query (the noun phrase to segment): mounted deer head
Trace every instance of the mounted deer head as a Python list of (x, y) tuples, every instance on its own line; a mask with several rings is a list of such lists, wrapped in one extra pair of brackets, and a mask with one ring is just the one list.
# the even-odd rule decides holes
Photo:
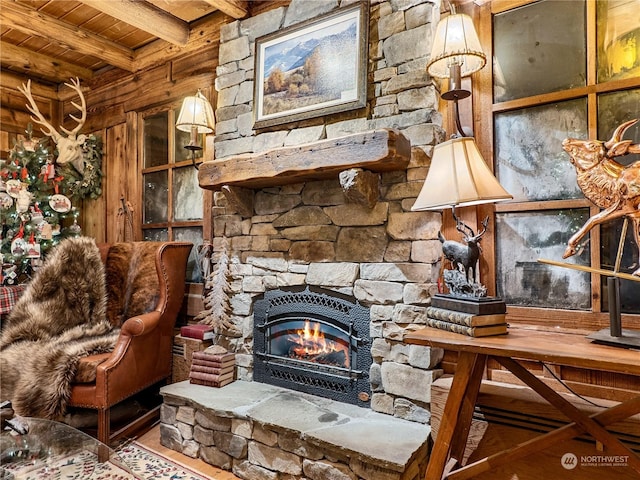
[[(591, 217), (570, 239), (563, 258), (576, 254), (578, 243), (594, 226), (620, 218), (625, 217), (632, 221), (634, 238), (640, 257), (640, 160), (625, 166), (614, 160), (615, 157), (633, 153), (640, 153), (640, 144), (635, 144), (630, 140), (622, 140), (622, 134), (639, 120), (635, 119), (624, 123), (617, 127), (609, 141), (572, 139), (567, 137), (562, 144), (563, 148), (570, 156), (571, 163), (576, 167), (578, 185), (586, 197), (603, 210)], [(640, 277), (640, 267), (633, 274)]]
[(71, 102), (74, 107), (81, 111), (80, 119), (70, 113), (70, 117), (77, 122), (77, 126), (73, 129), (69, 130), (61, 126), (60, 130), (67, 135), (65, 137), (55, 129), (44, 117), (40, 112), (36, 103), (31, 93), (31, 82), (29, 79), (26, 85), (24, 83), (18, 90), (23, 93), (29, 102), (26, 106), (33, 116), (31, 118), (35, 123), (42, 126), (41, 131), (46, 135), (51, 137), (57, 145), (58, 155), (56, 162), (61, 165), (71, 163), (80, 173), (84, 173), (84, 159), (82, 147), (87, 137), (83, 134), (77, 135), (86, 121), (86, 115), (87, 111), (85, 98), (80, 88), (80, 82), (78, 78), (72, 78), (69, 83), (64, 84), (77, 92), (80, 98), (80, 105), (74, 102)]

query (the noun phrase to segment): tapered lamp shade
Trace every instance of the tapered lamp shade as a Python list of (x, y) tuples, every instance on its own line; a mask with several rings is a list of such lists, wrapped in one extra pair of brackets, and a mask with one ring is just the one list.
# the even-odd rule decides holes
[(467, 206), (508, 200), (513, 198), (500, 184), (486, 164), (478, 149), (473, 137), (455, 138), (435, 146), (431, 163), (425, 182), (411, 210), (415, 211), (428, 210), (441, 210), (448, 207), (457, 206)]
[(486, 64), (486, 57), (483, 52), (471, 18), (464, 14), (453, 14), (446, 17), (439, 22), (433, 42), (431, 54), (427, 70), (432, 77), (445, 78), (450, 78), (450, 66), (454, 64), (460, 65), (460, 73), (462, 77), (469, 75), (481, 69)]
[(215, 125), (213, 109), (211, 105), (204, 95), (200, 91), (194, 96), (186, 97), (183, 102), (176, 125), (177, 130), (187, 132), (191, 132), (193, 127), (197, 128), (197, 134), (203, 134), (212, 133)]

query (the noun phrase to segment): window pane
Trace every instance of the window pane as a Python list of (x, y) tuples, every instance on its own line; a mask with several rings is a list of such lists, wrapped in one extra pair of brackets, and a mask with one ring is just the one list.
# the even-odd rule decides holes
[(585, 22), (585, 1), (545, 0), (495, 15), (493, 23), (494, 33), (494, 101), (499, 102), (586, 85), (586, 45)]
[[(602, 233), (601, 256), (602, 268), (608, 270), (614, 270), (619, 242), (622, 233), (623, 219), (602, 225)], [(621, 279), (620, 283), (621, 313), (640, 313), (640, 282)], [(638, 248), (633, 239), (632, 229), (633, 229), (631, 221), (628, 226), (621, 259), (619, 271), (625, 273), (632, 273), (639, 268), (640, 262)], [(603, 282), (602, 294), (603, 302), (603, 310), (608, 311), (608, 296)]]
[(196, 255), (198, 245), (202, 245), (203, 241), (202, 227), (191, 227), (187, 228), (173, 228), (173, 236), (175, 241), (184, 241), (193, 243), (193, 247), (190, 253), (187, 266), (187, 281), (198, 283), (202, 282), (202, 271)]
[(168, 112), (163, 112), (159, 114), (145, 118), (144, 123), (144, 168), (168, 164)]
[(144, 236), (144, 241), (168, 241), (168, 229), (146, 229), (142, 231)]
[(495, 137), (496, 175), (503, 187), (514, 196), (515, 201), (526, 201), (581, 198), (582, 194), (577, 186), (575, 169), (570, 162), (569, 157), (562, 149), (562, 142), (566, 137), (587, 138), (587, 115), (585, 98), (570, 101), (519, 110), (495, 115)]
[(144, 224), (168, 222), (168, 171), (164, 171), (149, 173), (143, 175), (144, 187)]
[[(623, 91), (598, 95), (598, 136), (600, 140), (606, 140), (610, 139), (615, 129), (623, 123), (633, 119), (640, 119), (640, 89), (634, 89)], [(628, 128), (622, 138), (631, 140), (635, 143), (640, 143), (640, 121)], [(636, 161), (640, 160), (640, 154), (634, 154), (618, 157), (615, 160), (624, 165), (628, 165)]]
[(185, 221), (202, 219), (203, 211), (203, 191), (199, 186), (197, 174), (199, 172), (191, 166), (174, 169), (173, 182), (173, 217), (174, 221)]
[[(539, 258), (560, 261), (569, 237), (588, 219), (588, 209), (574, 209), (539, 212), (505, 213), (496, 215), (497, 290), (499, 295), (509, 304), (538, 307), (569, 309), (590, 309), (590, 273), (538, 263)], [(585, 248), (566, 262), (589, 265), (589, 243), (584, 241)]]
[[(598, 95), (598, 137), (602, 140), (608, 140), (617, 126), (631, 119), (640, 118), (640, 89)], [(622, 231), (623, 219), (603, 224), (601, 230), (601, 263), (603, 268), (613, 270), (615, 264), (619, 241)], [(622, 313), (640, 313), (640, 283), (621, 279), (620, 287), (621, 309)], [(633, 226), (629, 224), (621, 259), (620, 272), (631, 273), (637, 269), (640, 263), (638, 249), (632, 235)], [(622, 138), (631, 140), (635, 143), (640, 143), (640, 125), (637, 123), (626, 130)], [(616, 157), (615, 160), (624, 165), (628, 165), (640, 160), (639, 154)], [(604, 281), (602, 291), (603, 309), (608, 310)]]
[(616, 80), (640, 76), (640, 36), (639, 7), (637, 0), (609, 0), (597, 2), (597, 36), (598, 58), (598, 82), (602, 83), (611, 80)]

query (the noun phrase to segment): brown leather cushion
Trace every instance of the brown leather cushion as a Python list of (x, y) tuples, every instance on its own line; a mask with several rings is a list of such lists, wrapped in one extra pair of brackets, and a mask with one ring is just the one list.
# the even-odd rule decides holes
[(111, 355), (111, 353), (104, 353), (102, 354), (97, 354), (84, 357), (80, 359), (77, 370), (72, 383), (95, 383), (97, 366), (107, 360)]
[(121, 326), (123, 322), (129, 318), (152, 311), (156, 307), (159, 296), (159, 283), (155, 263), (155, 255), (160, 244), (156, 242), (134, 242), (132, 243), (118, 243), (111, 246), (108, 252), (105, 265), (107, 289), (107, 318), (113, 326)]

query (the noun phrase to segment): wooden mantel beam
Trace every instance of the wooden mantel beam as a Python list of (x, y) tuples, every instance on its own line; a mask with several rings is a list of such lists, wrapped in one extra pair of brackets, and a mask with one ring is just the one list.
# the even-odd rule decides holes
[(411, 142), (397, 130), (380, 129), (297, 146), (280, 148), (257, 154), (247, 154), (201, 163), (198, 176), (200, 187), (205, 189), (219, 190), (226, 185), (248, 188), (261, 188), (335, 177), (342, 171), (354, 168), (360, 168), (375, 172), (382, 172), (406, 169), (411, 157)]
[(189, 24), (186, 22), (163, 11), (158, 9), (149, 3), (135, 0), (78, 0), (82, 3), (85, 4), (119, 20), (147, 32), (168, 42), (180, 46), (185, 46), (189, 38)]
[(246, 17), (249, 13), (248, 8), (248, 2), (244, 0), (203, 0), (208, 4), (214, 7), (233, 18), (237, 19), (241, 19)]
[(133, 72), (133, 65), (134, 51), (93, 33), (43, 13), (35, 9), (21, 4), (10, 2), (4, 2), (0, 11), (0, 20), (7, 25), (30, 35), (42, 37), (52, 41), (70, 50), (102, 59), (108, 63), (127, 71)]

